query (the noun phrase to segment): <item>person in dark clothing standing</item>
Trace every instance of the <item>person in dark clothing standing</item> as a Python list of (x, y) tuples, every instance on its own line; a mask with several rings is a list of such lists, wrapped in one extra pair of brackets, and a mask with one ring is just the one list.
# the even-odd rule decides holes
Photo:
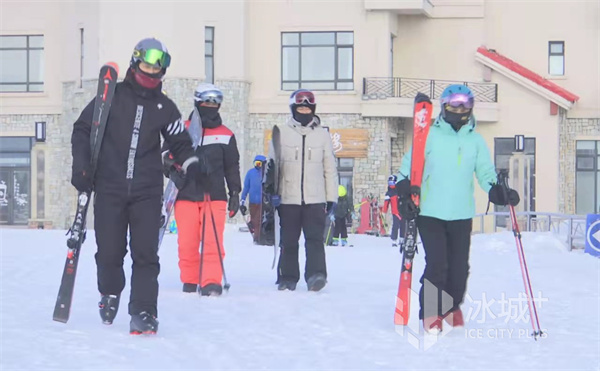
[[(488, 193), (490, 201), (499, 205), (516, 204), (520, 201), (518, 193), (497, 183), (497, 175), (485, 140), (475, 129), (476, 123), (473, 115), (474, 95), (466, 85), (450, 85), (441, 93), (441, 113), (431, 126), (426, 143), (422, 187), (412, 187), (406, 174), (410, 174), (411, 150), (403, 157), (397, 189), (400, 201), (399, 211), (405, 221), (416, 219), (418, 229), (425, 252), (426, 265), (421, 281), (419, 318), (423, 320), (423, 327), (426, 332), (436, 334), (442, 330), (444, 320), (453, 327), (464, 327), (464, 321), (460, 305), (464, 300), (469, 272), (469, 256), (472, 226), (472, 219), (475, 215), (474, 174), (481, 188)], [(410, 197), (412, 193), (420, 195), (420, 204), (418, 209)]]
[(191, 141), (175, 104), (161, 92), (161, 80), (170, 64), (170, 56), (165, 45), (155, 39), (143, 39), (135, 46), (124, 81), (117, 84), (102, 143), (94, 179), (90, 179), (90, 137), (94, 100), (87, 105), (74, 125), (71, 139), (73, 161), (71, 182), (79, 192), (94, 190), (95, 232), (98, 250), (95, 256), (97, 268), (98, 289), (101, 295), (99, 306), (102, 319), (105, 324), (111, 324), (117, 314), (121, 293), (125, 285), (123, 260), (127, 252), (127, 232), (129, 228), (131, 255), (133, 260), (129, 309), (131, 334), (156, 333), (158, 327), (157, 314), (158, 279), (159, 270), (158, 243), (163, 185), (160, 140), (161, 134), (173, 150), (174, 157), (182, 164), (182, 170), (191, 178), (201, 178), (198, 160), (191, 147)]
[[(305, 280), (310, 291), (320, 291), (326, 284), (327, 272), (323, 237), (326, 215), (332, 215), (337, 196), (337, 169), (331, 139), (327, 130), (321, 126), (319, 118), (315, 115), (316, 105), (314, 94), (308, 90), (300, 89), (291, 94), (289, 104), (292, 115), (285, 125), (278, 126), (280, 131), (281, 153), (279, 175), (281, 205), (274, 204), (279, 210), (282, 248), (278, 268), (278, 290), (294, 290), (300, 278), (298, 255), (300, 233), (304, 232), (306, 253)], [(271, 141), (266, 179), (274, 178), (274, 147)]]
[(335, 223), (332, 246), (338, 246), (341, 242), (341, 246), (346, 246), (348, 242), (347, 241), (348, 234), (347, 233), (346, 221), (353, 212), (354, 211), (352, 203), (349, 199), (347, 195), (347, 189), (342, 185), (338, 185), (338, 199), (337, 204), (335, 208), (334, 215), (334, 225)]
[[(197, 292), (203, 296), (220, 296), (223, 289), (222, 283), (223, 273), (221, 263), (225, 256), (223, 239), (227, 210), (230, 218), (233, 218), (239, 209), (239, 194), (241, 190), (239, 155), (235, 134), (223, 124), (219, 111), (223, 98), (223, 92), (212, 84), (200, 83), (194, 94), (194, 109), (198, 111), (202, 126), (202, 136), (196, 152), (205, 175), (199, 182), (189, 182), (180, 188), (175, 205), (175, 217), (178, 227), (178, 243), (180, 276), (184, 292)], [(168, 145), (163, 147), (163, 156), (166, 166), (174, 166), (168, 173), (175, 174), (177, 166), (167, 161), (171, 149)], [(199, 250), (204, 229), (204, 250), (201, 255)], [(191, 124), (188, 119), (186, 125)]]
[(249, 195), (250, 222), (254, 228), (253, 239), (255, 244), (259, 242), (261, 225), (262, 188), (263, 168), (266, 158), (262, 155), (256, 155), (254, 159), (254, 167), (249, 170), (246, 174), (244, 182), (244, 187), (241, 196), (240, 209), (241, 213), (245, 215), (247, 211), (245, 204), (246, 198)]
[(396, 187), (397, 179), (397, 175), (390, 175), (388, 179), (388, 189), (386, 193), (385, 198), (383, 209), (383, 214), (387, 213), (388, 207), (392, 214), (392, 228), (390, 236), (392, 240), (392, 247), (398, 247), (402, 243), (404, 235), (405, 225), (398, 211), (398, 197)]

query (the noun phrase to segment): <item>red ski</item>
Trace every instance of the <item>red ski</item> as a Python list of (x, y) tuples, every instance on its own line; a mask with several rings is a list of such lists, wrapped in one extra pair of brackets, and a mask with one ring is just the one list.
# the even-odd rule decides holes
[[(410, 176), (411, 188), (414, 186), (421, 187), (422, 178), (425, 159), (425, 147), (431, 122), (432, 112), (432, 104), (428, 96), (424, 94), (418, 93), (415, 99), (414, 115), (413, 122), (413, 139), (411, 159), (411, 167)], [(417, 231), (416, 220), (414, 219), (408, 222), (407, 228), (401, 250), (403, 253), (402, 265), (399, 286), (396, 303), (394, 321), (395, 325), (407, 325), (410, 313), (410, 305), (412, 274), (412, 264), (416, 250), (417, 238)], [(412, 193), (412, 199), (416, 206), (419, 206), (420, 198), (420, 194)]]

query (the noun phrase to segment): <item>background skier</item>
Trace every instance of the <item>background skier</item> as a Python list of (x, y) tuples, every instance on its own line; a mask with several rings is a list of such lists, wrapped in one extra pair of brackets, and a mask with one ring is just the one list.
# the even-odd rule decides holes
[(244, 181), (244, 187), (241, 195), (240, 208), (241, 213), (245, 215), (247, 211), (245, 204), (246, 198), (249, 195), (250, 222), (254, 228), (253, 239), (255, 244), (259, 242), (261, 225), (262, 184), (263, 172), (263, 167), (266, 160), (265, 156), (261, 155), (256, 155), (253, 164), (255, 166), (247, 171)]

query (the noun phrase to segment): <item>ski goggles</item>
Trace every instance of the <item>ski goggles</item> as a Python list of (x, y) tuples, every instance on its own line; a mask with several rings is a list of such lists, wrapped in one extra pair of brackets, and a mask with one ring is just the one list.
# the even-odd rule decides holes
[(197, 92), (197, 90), (194, 94), (194, 98), (196, 101), (203, 102), (208, 102), (217, 104), (221, 104), (223, 100), (223, 94), (221, 91), (217, 90), (206, 90), (208, 91)]
[(396, 184), (393, 180), (389, 180), (388, 182), (388, 186), (395, 186)]
[(313, 93), (309, 91), (301, 91), (296, 93), (292, 98), (291, 96), (291, 102), (289, 103), (296, 104), (300, 104), (307, 103), (313, 105), (316, 103), (315, 97)]
[(171, 58), (170, 54), (161, 50), (157, 49), (147, 49), (145, 50), (134, 50), (133, 56), (150, 65), (162, 68), (167, 68), (170, 66)]
[(467, 109), (472, 109), (474, 105), (474, 97), (470, 95), (459, 93), (455, 94), (452, 94), (448, 96), (441, 99), (441, 105), (447, 104), (455, 108), (462, 106)]
[(255, 167), (262, 167), (262, 161), (255, 161), (254, 164)]

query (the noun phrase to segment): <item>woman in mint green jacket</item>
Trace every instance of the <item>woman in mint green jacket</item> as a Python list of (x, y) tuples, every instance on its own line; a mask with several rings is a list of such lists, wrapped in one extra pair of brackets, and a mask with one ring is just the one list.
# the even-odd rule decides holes
[(442, 94), (440, 115), (431, 126), (426, 143), (423, 176), (420, 191), (420, 211), (416, 212), (410, 196), (411, 189), (410, 184), (411, 148), (403, 158), (400, 170), (398, 187), (400, 210), (403, 219), (410, 220), (418, 216), (417, 224), (425, 252), (426, 270), (421, 278), (420, 305), (420, 316), (426, 331), (434, 333), (441, 331), (443, 318), (453, 327), (465, 325), (459, 306), (464, 299), (469, 269), (469, 254), (472, 219), (475, 215), (474, 185), (476, 177), (481, 188), (488, 193), (491, 202), (502, 205), (518, 203), (518, 195), (516, 191), (497, 185), (497, 174), (487, 146), (482, 136), (475, 131), (476, 122), (472, 112), (475, 97), (466, 85), (449, 85)]

